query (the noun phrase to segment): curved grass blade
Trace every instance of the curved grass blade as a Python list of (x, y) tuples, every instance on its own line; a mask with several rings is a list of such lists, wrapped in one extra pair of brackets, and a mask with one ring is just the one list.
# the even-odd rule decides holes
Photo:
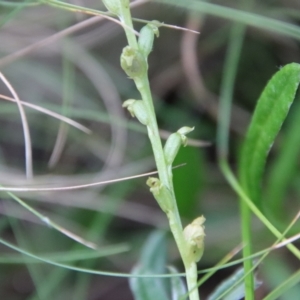
[[(228, 278), (224, 281), (215, 289), (213, 293), (209, 295), (208, 300), (215, 300), (219, 299), (228, 300), (237, 300), (241, 299), (245, 297), (245, 290), (244, 283), (240, 281), (244, 276), (244, 270), (245, 269), (241, 268), (236, 271)], [(256, 279), (255, 280), (255, 289), (259, 287), (262, 283)]]
[(300, 280), (300, 270), (299, 270), (296, 272), (284, 282), (275, 289), (268, 295), (263, 299), (266, 300), (275, 300), (279, 298), (281, 296), (289, 289), (297, 284), (299, 284)]
[(246, 137), (241, 154), (240, 169), (240, 177), (243, 188), (254, 203), (261, 207), (261, 203), (260, 199), (261, 193), (261, 181), (266, 162), (267, 155), (286, 117), (290, 107), (294, 100), (300, 79), (300, 65), (295, 63), (291, 63), (280, 69), (270, 80), (264, 90), (259, 99), (250, 125)]
[(300, 40), (300, 31), (299, 26), (278, 20), (258, 14), (237, 9), (222, 5), (215, 4), (204, 1), (199, 1), (191, 0), (187, 1), (167, 0), (156, 0), (154, 1), (173, 5), (179, 7), (186, 10), (193, 11), (203, 14), (203, 13), (226, 19), (248, 25), (257, 28), (273, 32), (294, 38)]

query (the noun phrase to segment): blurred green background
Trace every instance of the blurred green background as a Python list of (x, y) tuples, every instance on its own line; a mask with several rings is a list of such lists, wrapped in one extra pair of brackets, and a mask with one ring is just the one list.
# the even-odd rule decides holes
[[(126, 77), (119, 65), (120, 54), (126, 42), (122, 28), (113, 22), (84, 13), (71, 11), (31, 1), (0, 1), (0, 70), (7, 78), (21, 100), (46, 108), (75, 120), (90, 129), (93, 133), (87, 134), (44, 113), (25, 107), (31, 137), (34, 177), (26, 180), (25, 169), (24, 140), (19, 110), (16, 104), (6, 101), (2, 95), (12, 97), (4, 83), (0, 82), (0, 183), (4, 186), (69, 186), (125, 177), (155, 170), (151, 149), (144, 127), (131, 118), (121, 106), (124, 100), (139, 97), (132, 81)], [(195, 126), (194, 132), (189, 135), (192, 139), (210, 142), (208, 147), (189, 146), (181, 149), (175, 163), (187, 165), (174, 170), (174, 183), (179, 207), (184, 225), (203, 213), (206, 219), (205, 252), (198, 269), (209, 268), (240, 243), (240, 227), (238, 199), (226, 182), (219, 169), (216, 156), (216, 136), (219, 100), (226, 92), (223, 87), (228, 75), (224, 65), (233, 39), (238, 38), (242, 46), (231, 68), (238, 67), (234, 84), (229, 143), (231, 165), (236, 170), (240, 147), (258, 97), (270, 77), (282, 66), (291, 62), (300, 62), (300, 2), (291, 0), (246, 1), (191, 1), (179, 2), (169, 0), (159, 2), (135, 1), (131, 14), (138, 19), (155, 20), (200, 32), (200, 34), (162, 27), (149, 59), (149, 73), (160, 129), (171, 133), (183, 126)], [(140, 250), (148, 235), (155, 229), (168, 230), (167, 220), (148, 191), (144, 177), (127, 181), (76, 190), (46, 192), (14, 193), (32, 207), (67, 230), (98, 245), (103, 257), (89, 258), (93, 252), (51, 228), (19, 204), (7, 193), (1, 191), (0, 212), (1, 238), (29, 252), (49, 257), (55, 252), (65, 263), (87, 268), (128, 274), (139, 258)], [(25, 261), (27, 257), (1, 244), (0, 249), (0, 299), (133, 299), (126, 278), (102, 276), (77, 272), (44, 263)], [(263, 184), (265, 212), (282, 231), (299, 210), (300, 182), (299, 159), (300, 135), (300, 100), (298, 95), (285, 124), (270, 154)], [(260, 267), (258, 277), (264, 282), (256, 294), (259, 299), (295, 271), (300, 264), (284, 248), (271, 254)], [(253, 224), (255, 251), (269, 247), (276, 239), (255, 218)], [(199, 289), (205, 298), (222, 280), (233, 272), (233, 267), (219, 272)], [(167, 262), (183, 271), (175, 245), (170, 238)], [(101, 1), (87, 0), (67, 2), (98, 10), (104, 10)], [(285, 299), (298, 299), (299, 286), (287, 291)], [(237, 21), (243, 26), (243, 33), (235, 37), (232, 30)], [(80, 260), (68, 262), (75, 253), (80, 253)], [(105, 253), (101, 251), (111, 245), (117, 246)], [(292, 229), (294, 233), (299, 232), (299, 224)], [(143, 24), (136, 22), (136, 30), (140, 29)], [(124, 252), (112, 256), (114, 250)]]

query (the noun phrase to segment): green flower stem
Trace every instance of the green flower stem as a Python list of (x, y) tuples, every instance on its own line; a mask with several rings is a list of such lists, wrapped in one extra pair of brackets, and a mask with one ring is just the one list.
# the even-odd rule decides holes
[[(186, 278), (189, 294), (190, 300), (199, 300), (200, 298), (198, 291), (197, 284), (197, 267), (196, 263), (189, 258), (187, 254), (186, 243), (184, 238), (183, 233), (181, 222), (178, 210), (175, 204), (175, 209), (167, 214), (168, 219), (170, 228), (173, 235), (179, 251), (185, 268)], [(176, 201), (175, 197), (173, 201)]]
[(139, 78), (135, 80), (136, 86), (140, 93), (148, 111), (150, 120), (149, 121), (149, 125), (147, 126), (148, 134), (153, 150), (156, 164), (157, 166), (159, 177), (161, 181), (172, 193), (174, 196), (172, 178), (170, 178), (168, 172), (162, 145), (160, 137), (154, 109), (150, 87), (147, 75), (142, 77), (144, 78)]
[(184, 264), (186, 273), (186, 278), (191, 300), (200, 300), (197, 287), (197, 267), (195, 262), (190, 260), (187, 255), (186, 242), (183, 233), (183, 229), (178, 209), (177, 207), (172, 178), (172, 171), (168, 169), (165, 159), (164, 153), (159, 133), (150, 87), (147, 75), (134, 80), (149, 113), (149, 125), (147, 126), (148, 134), (151, 143), (160, 180), (171, 192), (173, 200), (173, 210), (168, 212), (167, 215), (169, 221), (169, 225)]
[[(188, 256), (188, 247), (183, 233), (183, 229), (176, 201), (173, 185), (171, 168), (168, 168), (165, 157), (159, 133), (150, 87), (147, 71), (142, 75), (133, 79), (141, 95), (148, 113), (149, 119), (147, 127), (149, 137), (152, 147), (160, 181), (164, 185), (168, 188), (171, 193), (173, 202), (172, 209), (166, 212), (168, 218), (171, 231), (173, 235), (185, 267), (186, 275), (186, 279), (188, 287), (190, 300), (200, 300), (197, 285), (197, 264)], [(138, 49), (138, 43), (133, 31), (133, 27), (131, 15), (129, 8), (128, 1), (124, 0), (120, 0), (121, 7), (119, 11), (119, 17), (124, 26), (128, 43), (131, 48)]]
[(124, 29), (128, 43), (132, 48), (137, 49), (138, 49), (138, 45), (136, 37), (134, 33), (132, 19), (128, 0), (120, 0), (120, 6), (119, 17), (121, 22), (127, 26), (124, 26)]

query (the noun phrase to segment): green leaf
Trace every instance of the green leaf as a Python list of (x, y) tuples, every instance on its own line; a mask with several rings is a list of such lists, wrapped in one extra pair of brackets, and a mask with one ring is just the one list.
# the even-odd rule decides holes
[(267, 186), (266, 192), (264, 196), (268, 209), (276, 219), (283, 219), (283, 202), (292, 181), (293, 177), (296, 173), (298, 168), (297, 161), (299, 156), (300, 148), (299, 119), (300, 121), (300, 94), (293, 105), (293, 109), (290, 113), (288, 123), (285, 129), (283, 137), (280, 142), (280, 147), (276, 155), (276, 160), (273, 160), (271, 165), (268, 171)]
[(136, 278), (134, 277), (130, 278), (130, 288), (134, 295), (134, 300), (165, 300), (169, 299), (168, 292), (168, 279), (150, 277), (152, 273), (153, 274), (166, 273), (165, 265), (166, 255), (166, 242), (165, 233), (160, 231), (154, 231), (147, 240), (142, 250), (141, 256), (139, 261), (132, 271), (132, 275), (149, 274), (149, 278)]
[[(177, 276), (175, 277), (171, 277), (171, 283), (170, 281), (171, 289), (171, 298), (172, 300), (176, 300), (180, 299), (180, 297), (188, 293), (186, 286), (182, 278)], [(173, 273), (175, 274), (179, 272), (174, 266), (168, 266), (168, 269), (171, 274)]]
[(293, 103), (300, 79), (300, 65), (295, 63), (291, 63), (280, 69), (270, 80), (264, 90), (259, 99), (250, 125), (246, 137), (242, 150), (240, 168), (241, 183), (248, 195), (256, 204), (260, 206), (261, 186), (261, 181), (266, 162), (267, 155), (285, 119), (291, 105)]

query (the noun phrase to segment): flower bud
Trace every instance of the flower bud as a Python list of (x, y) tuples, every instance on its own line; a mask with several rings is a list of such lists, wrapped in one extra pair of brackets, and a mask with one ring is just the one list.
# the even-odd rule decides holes
[(129, 99), (125, 101), (122, 106), (128, 109), (132, 117), (136, 117), (139, 121), (142, 124), (147, 126), (149, 123), (149, 119), (147, 110), (145, 106), (145, 103), (141, 100), (140, 100)]
[(183, 143), (184, 146), (186, 146), (187, 139), (185, 135), (189, 133), (194, 130), (194, 127), (191, 127), (185, 126), (181, 128), (177, 131), (181, 136)]
[(121, 66), (128, 76), (133, 79), (141, 76), (147, 72), (147, 63), (143, 55), (140, 51), (129, 46), (126, 46), (123, 50), (121, 56)]
[(205, 217), (201, 216), (197, 218), (191, 223), (185, 227), (183, 233), (189, 250), (188, 251), (188, 255), (189, 257), (192, 261), (197, 262), (201, 259), (204, 249), (204, 239), (205, 235), (204, 230), (205, 226), (204, 228)]
[(150, 53), (152, 50), (154, 38), (154, 35), (159, 36), (159, 31), (157, 26), (151, 23), (149, 23), (143, 27), (142, 28), (140, 32), (140, 34), (138, 42), (139, 48), (146, 58), (147, 58)]
[(157, 201), (162, 210), (166, 213), (173, 209), (173, 199), (172, 195), (170, 191), (166, 186), (162, 184), (158, 178), (150, 177), (149, 177), (146, 183), (150, 188), (150, 192), (152, 193), (154, 197)]
[(167, 165), (171, 166), (179, 150), (182, 143), (182, 141), (180, 135), (176, 132), (170, 135), (167, 140), (164, 147), (164, 152), (165, 158)]
[(118, 16), (119, 16), (120, 8), (120, 0), (102, 0), (103, 4), (104, 4), (108, 11)]
[(194, 130), (194, 126), (193, 128), (185, 126), (185, 127), (180, 128), (177, 132), (174, 133), (169, 136), (164, 147), (165, 160), (168, 165), (172, 165), (173, 162), (179, 150), (181, 145), (186, 146), (187, 140), (186, 136), (184, 136), (193, 130)]

